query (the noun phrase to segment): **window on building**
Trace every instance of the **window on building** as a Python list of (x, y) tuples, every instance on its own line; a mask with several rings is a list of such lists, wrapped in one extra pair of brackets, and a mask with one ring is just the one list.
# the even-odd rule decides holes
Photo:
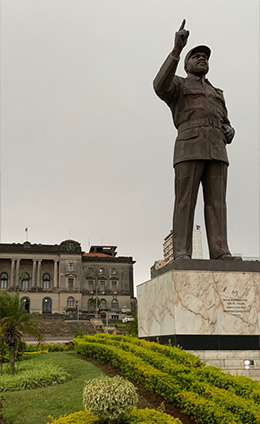
[(112, 298), (111, 305), (111, 310), (115, 311), (119, 309), (119, 303), (117, 299), (115, 297), (113, 300)]
[(8, 287), (8, 274), (4, 272), (2, 273), (1, 274), (1, 289), (7, 289)]
[(116, 268), (112, 268), (111, 271), (111, 275), (113, 276), (117, 275), (117, 273)]
[(89, 298), (88, 303), (88, 311), (93, 312), (95, 309), (95, 299), (91, 298)]
[(74, 282), (74, 278), (68, 278), (68, 288), (69, 290), (73, 290)]
[(72, 263), (68, 263), (68, 272), (73, 272), (74, 270), (74, 264)]
[(105, 291), (105, 281), (103, 280), (101, 280), (99, 284), (100, 286), (100, 291), (103, 292)]
[(46, 272), (43, 276), (43, 289), (49, 289), (50, 287), (50, 275), (47, 273)]
[(29, 282), (30, 278), (29, 274), (25, 272), (22, 276), (21, 287), (24, 291), (25, 290), (29, 288)]
[(30, 300), (27, 298), (22, 298), (21, 300), (21, 304), (23, 311), (30, 313)]
[(46, 298), (43, 299), (42, 304), (42, 312), (43, 314), (48, 313), (52, 313), (52, 301), (51, 299), (46, 297)]
[(93, 291), (94, 285), (93, 281), (88, 281), (88, 289), (89, 291)]
[(100, 299), (99, 308), (100, 309), (104, 309), (102, 310), (107, 309), (107, 303), (106, 299), (102, 299), (104, 298)]
[(67, 298), (67, 307), (69, 308), (71, 308), (75, 307), (75, 298), (71, 296)]
[(102, 275), (105, 273), (105, 269), (102, 267), (100, 267), (99, 270), (99, 274), (103, 274)]
[(115, 291), (117, 290), (117, 281), (113, 280), (112, 283), (112, 290)]

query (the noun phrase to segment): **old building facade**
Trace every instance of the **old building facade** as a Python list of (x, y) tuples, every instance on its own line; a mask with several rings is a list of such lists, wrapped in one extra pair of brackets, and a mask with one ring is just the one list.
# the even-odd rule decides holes
[(18, 291), (21, 301), (28, 312), (35, 312), (46, 315), (63, 314), (80, 319), (105, 316), (108, 311), (112, 319), (120, 319), (123, 314), (131, 310), (134, 306), (133, 273), (133, 257), (117, 257), (116, 246), (92, 246), (87, 254), (82, 250), (80, 243), (73, 240), (66, 240), (58, 244), (53, 245), (31, 244), (28, 240), (22, 244), (0, 244), (0, 289), (11, 291)]

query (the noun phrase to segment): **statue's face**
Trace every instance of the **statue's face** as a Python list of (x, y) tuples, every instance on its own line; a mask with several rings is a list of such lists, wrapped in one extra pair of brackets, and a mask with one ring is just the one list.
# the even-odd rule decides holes
[(187, 72), (197, 75), (205, 75), (207, 74), (209, 69), (208, 58), (206, 54), (202, 52), (195, 52), (189, 59), (187, 63), (186, 68)]

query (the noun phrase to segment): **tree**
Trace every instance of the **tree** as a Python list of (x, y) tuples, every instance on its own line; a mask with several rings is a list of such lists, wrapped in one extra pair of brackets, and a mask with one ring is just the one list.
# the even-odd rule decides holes
[(7, 344), (10, 351), (10, 365), (11, 373), (14, 374), (15, 372), (15, 362), (17, 355), (19, 341), (23, 338), (23, 334), (25, 333), (29, 335), (36, 336), (40, 341), (41, 335), (38, 329), (38, 323), (32, 320), (33, 316), (26, 312), (20, 302), (18, 293), (9, 293), (4, 290), (1, 290), (0, 295), (1, 300), (0, 305), (0, 323), (1, 327), (0, 331), (2, 340)]

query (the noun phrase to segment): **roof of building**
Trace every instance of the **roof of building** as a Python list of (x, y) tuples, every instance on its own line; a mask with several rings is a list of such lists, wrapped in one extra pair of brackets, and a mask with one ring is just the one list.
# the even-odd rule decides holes
[(110, 257), (112, 256), (104, 253), (84, 253), (83, 256), (86, 257)]
[(49, 244), (42, 244), (30, 243), (28, 240), (23, 243), (0, 243), (0, 252), (5, 253), (44, 253), (59, 254), (63, 253), (74, 254), (81, 254), (82, 252), (80, 243), (74, 240), (68, 240), (62, 241), (59, 245), (57, 244), (47, 245)]
[(33, 244), (27, 240), (23, 243), (0, 243), (0, 254), (6, 253), (19, 254), (32, 254), (71, 255), (78, 255), (82, 256), (82, 260), (90, 262), (90, 261), (99, 262), (103, 261), (108, 262), (135, 263), (131, 257), (123, 257), (121, 256), (117, 257), (117, 251), (116, 253), (117, 246), (91, 246), (88, 254), (82, 251), (80, 243), (74, 240), (68, 240), (62, 241), (59, 245), (57, 244), (50, 245), (44, 244)]

